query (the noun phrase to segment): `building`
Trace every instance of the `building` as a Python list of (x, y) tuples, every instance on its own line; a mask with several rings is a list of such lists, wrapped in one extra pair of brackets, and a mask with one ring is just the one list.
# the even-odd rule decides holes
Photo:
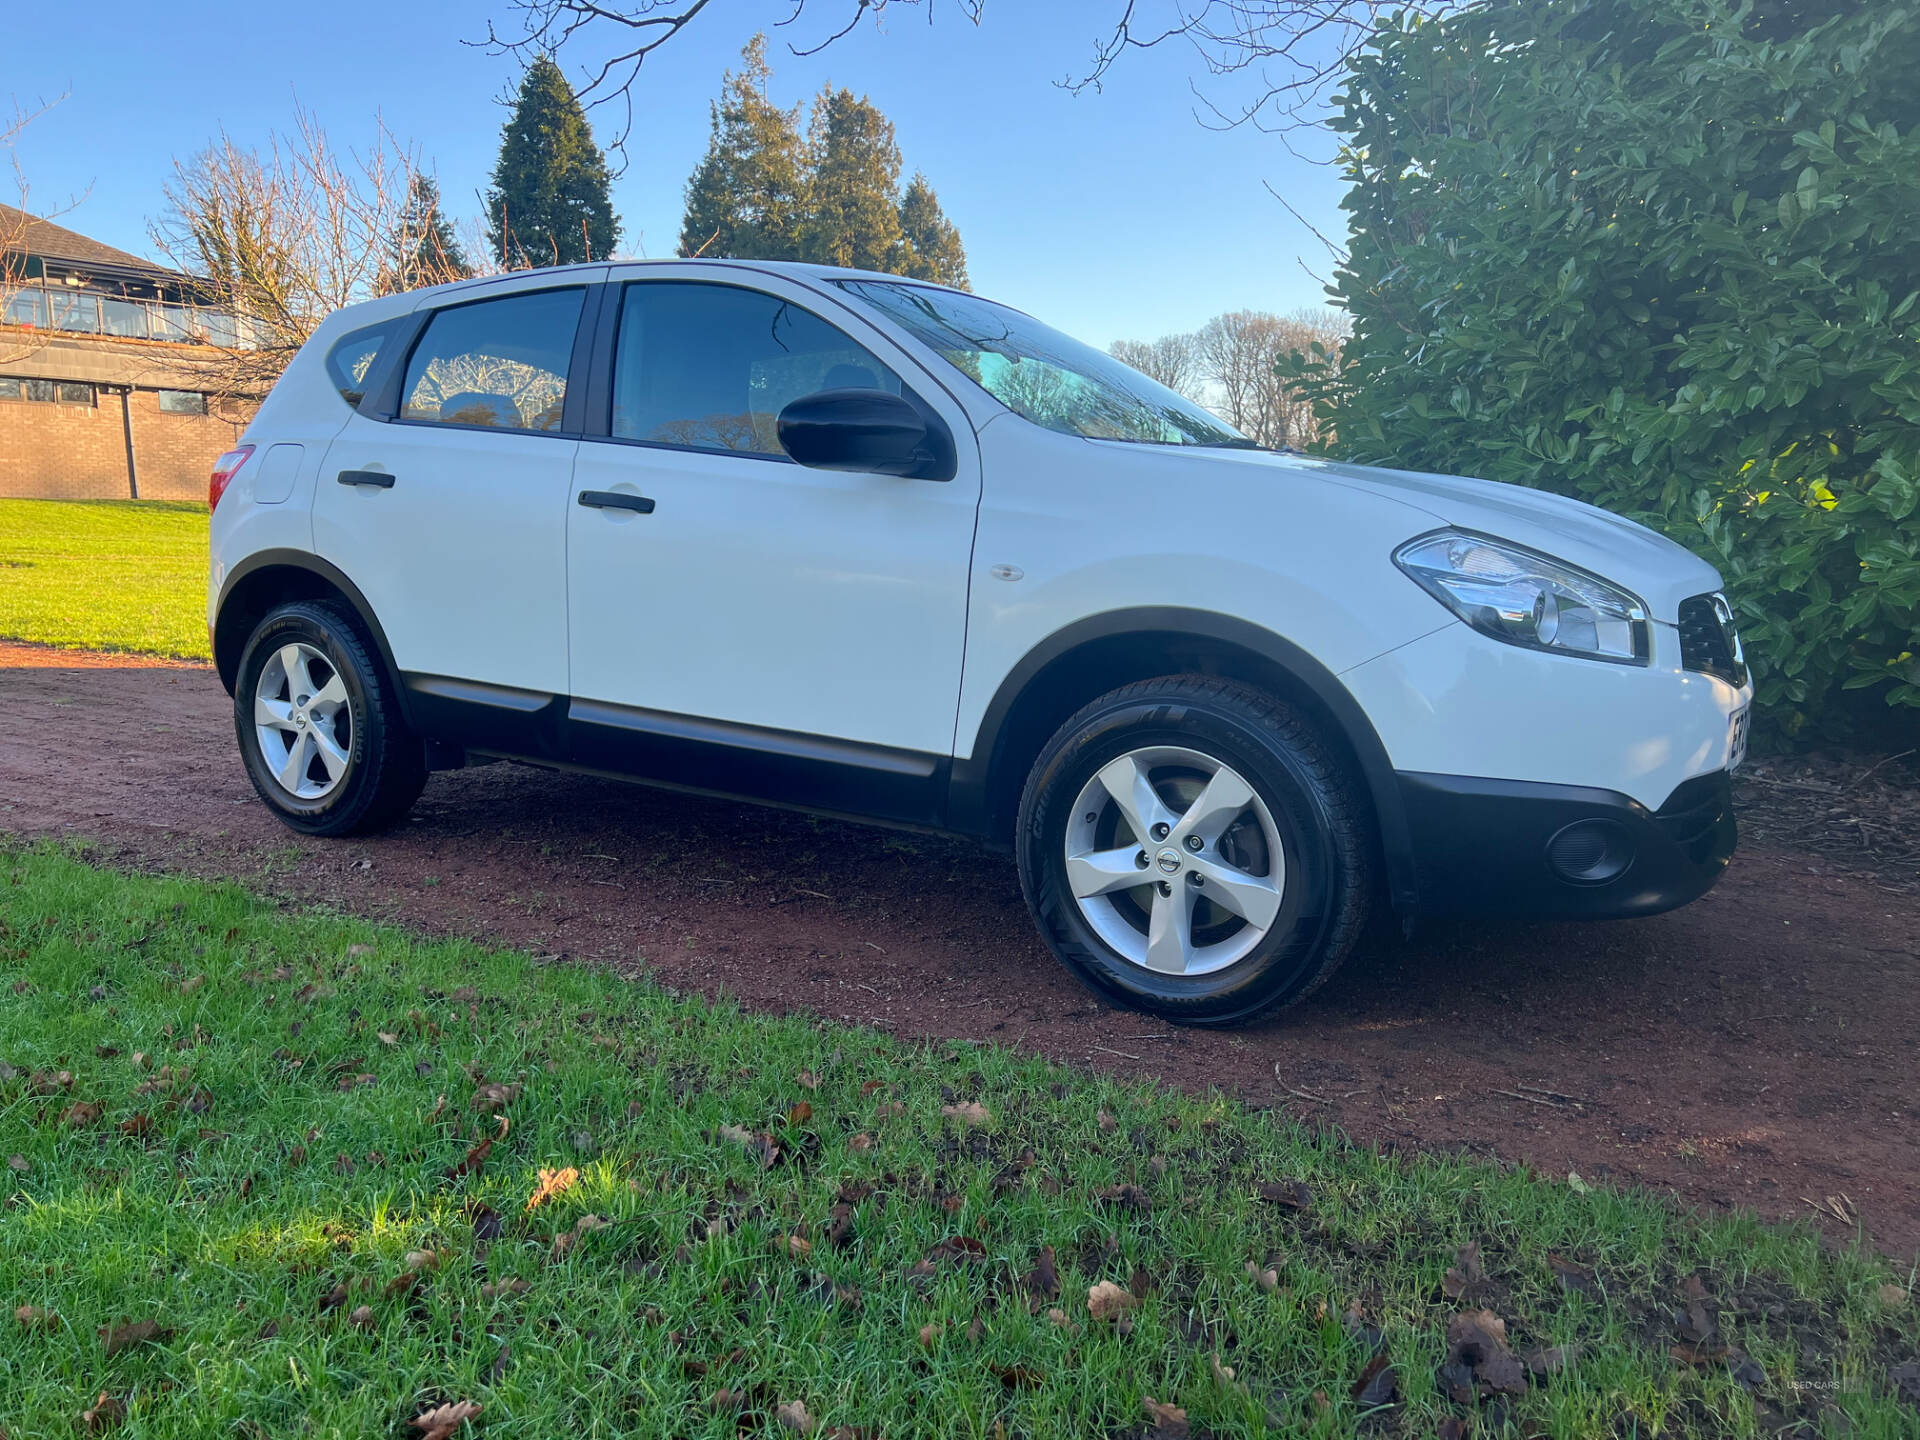
[(0, 205), (0, 497), (203, 500), (214, 459), (233, 444), (255, 407), (221, 395), (219, 357), (249, 340), (245, 321), (199, 302), (187, 277), (11, 207)]

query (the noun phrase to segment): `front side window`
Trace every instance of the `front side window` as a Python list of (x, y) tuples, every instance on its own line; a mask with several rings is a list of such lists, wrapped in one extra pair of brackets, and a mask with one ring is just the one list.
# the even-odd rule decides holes
[(352, 332), (335, 342), (327, 354), (325, 364), (329, 377), (344, 401), (356, 408), (364, 397), (368, 375), (397, 322), (390, 321)]
[(824, 320), (780, 297), (738, 287), (705, 283), (646, 281), (629, 284), (624, 293), (616, 348), (611, 432), (615, 437), (668, 445), (771, 456), (784, 455), (777, 438), (777, 415), (792, 400), (827, 389), (856, 388), (902, 392), (901, 379), (874, 355)]
[(1049, 429), (1090, 438), (1157, 444), (1257, 448), (1255, 443), (1200, 406), (1105, 354), (1010, 308), (970, 295), (906, 283), (842, 280), (833, 282), (896, 323), (1017, 414)]
[(571, 356), (585, 293), (579, 287), (521, 293), (440, 310), (434, 314), (409, 362), (403, 389), (401, 419), (516, 430), (551, 431), (560, 429)]

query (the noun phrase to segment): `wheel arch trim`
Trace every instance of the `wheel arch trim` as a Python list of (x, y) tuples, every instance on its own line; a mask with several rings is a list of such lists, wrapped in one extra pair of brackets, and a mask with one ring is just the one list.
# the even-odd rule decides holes
[[(212, 645), (217, 672), (228, 693), (232, 694), (237, 675), (239, 658), (247, 637), (224, 630), (230, 614), (229, 601), (248, 578), (270, 569), (294, 570), (312, 576), (338, 593), (354, 612), (390, 677), (398, 683), (400, 672), (383, 629), (361, 590), (341, 569), (315, 554), (281, 547), (254, 552), (235, 565), (223, 580), (216, 606)], [(405, 685), (397, 683), (393, 686), (396, 702), (410, 725), (413, 719)]]
[(1105, 612), (1073, 622), (1038, 642), (1007, 672), (984, 711), (969, 756), (955, 759), (950, 782), (948, 821), (950, 828), (992, 838), (1000, 829), (998, 798), (1009, 780), (1002, 767), (1013, 761), (1003, 754), (1011, 721), (1023, 698), (1059, 666), (1095, 646), (1136, 636), (1145, 641), (1197, 641), (1277, 667), (1311, 697), (1341, 734), (1359, 767), (1376, 819), (1391, 899), (1397, 912), (1411, 913), (1418, 905), (1406, 808), (1386, 748), (1364, 710), (1332, 671), (1299, 645), (1254, 623), (1218, 612), (1171, 606), (1143, 606)]

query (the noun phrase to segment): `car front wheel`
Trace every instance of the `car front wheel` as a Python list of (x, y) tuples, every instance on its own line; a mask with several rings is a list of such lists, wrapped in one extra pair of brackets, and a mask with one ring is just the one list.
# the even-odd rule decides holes
[(1372, 852), (1365, 807), (1334, 753), (1294, 709), (1251, 687), (1210, 677), (1180, 676), (1132, 684), (1095, 700), (1062, 726), (1036, 760), (1021, 803), (1017, 841), (1023, 887), (1043, 934), (1058, 957), (1085, 983), (1111, 999), (1176, 1022), (1203, 1025), (1239, 1024), (1296, 1002), (1327, 979), (1349, 952), (1367, 917)]
[(309, 835), (336, 836), (385, 828), (403, 816), (424, 787), (426, 772), (422, 743), (404, 725), (385, 674), (345, 610), (326, 602), (302, 600), (273, 609), (256, 627), (241, 657), (234, 693), (236, 733), (250, 779), (262, 800), (288, 827)]

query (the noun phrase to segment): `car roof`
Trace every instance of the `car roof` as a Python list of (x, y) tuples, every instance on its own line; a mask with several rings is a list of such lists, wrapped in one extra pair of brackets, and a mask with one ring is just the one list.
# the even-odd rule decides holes
[(902, 283), (959, 294), (966, 293), (947, 285), (883, 272), (792, 261), (721, 258), (665, 258), (620, 259), (508, 271), (456, 281), (413, 292), (416, 298), (468, 291), (495, 282), (537, 275), (563, 276), (576, 273), (600, 272), (610, 265), (624, 269), (657, 266), (692, 267), (720, 272), (752, 272), (787, 275), (818, 281), (857, 280)]

